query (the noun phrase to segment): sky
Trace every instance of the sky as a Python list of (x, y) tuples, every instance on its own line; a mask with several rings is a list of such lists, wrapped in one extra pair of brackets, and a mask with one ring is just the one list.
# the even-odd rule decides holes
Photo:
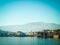
[(39, 22), (52, 23), (60, 24), (60, 14), (59, 16), (60, 12), (60, 2), (59, 4), (60, 0), (0, 0), (0, 26), (11, 25), (23, 25), (29, 23), (35, 22)]

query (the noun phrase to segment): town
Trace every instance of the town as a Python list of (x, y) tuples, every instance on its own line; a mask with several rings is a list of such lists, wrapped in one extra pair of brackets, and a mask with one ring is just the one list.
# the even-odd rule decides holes
[(0, 37), (37, 37), (50, 38), (59, 38), (60, 40), (60, 29), (52, 30), (42, 30), (35, 32), (31, 32), (33, 31), (29, 32), (25, 32), (25, 33), (20, 31), (14, 32), (4, 31), (0, 29)]

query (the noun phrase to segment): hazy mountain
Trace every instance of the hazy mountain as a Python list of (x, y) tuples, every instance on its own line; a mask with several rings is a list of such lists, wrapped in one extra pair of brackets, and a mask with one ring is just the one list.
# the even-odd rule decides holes
[(8, 31), (14, 31), (12, 32), (19, 31), (27, 32), (30, 31), (38, 31), (42, 29), (51, 29), (49, 30), (53, 29), (52, 30), (56, 29), (60, 29), (60, 24), (47, 23), (37, 22), (33, 22), (35, 23), (31, 23), (23, 25), (16, 25), (4, 26), (0, 26), (0, 29)]

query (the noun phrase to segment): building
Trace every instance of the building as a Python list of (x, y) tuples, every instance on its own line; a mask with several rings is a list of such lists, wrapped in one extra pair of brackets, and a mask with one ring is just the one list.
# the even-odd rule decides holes
[(20, 31), (17, 31), (16, 34), (16, 36), (20, 37), (24, 37), (25, 35), (26, 34)]

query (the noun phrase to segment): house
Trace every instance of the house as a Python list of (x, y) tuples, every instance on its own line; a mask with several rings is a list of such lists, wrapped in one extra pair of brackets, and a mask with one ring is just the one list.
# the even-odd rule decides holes
[(25, 33), (21, 32), (22, 31), (17, 31), (16, 34), (16, 36), (21, 37), (25, 36)]

